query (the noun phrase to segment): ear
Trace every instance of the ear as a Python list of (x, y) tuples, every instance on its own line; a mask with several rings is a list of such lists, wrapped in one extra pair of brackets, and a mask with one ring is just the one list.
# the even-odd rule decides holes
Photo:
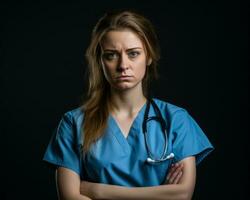
[(149, 58), (148, 57), (147, 66), (151, 65), (152, 61), (152, 60), (153, 59)]

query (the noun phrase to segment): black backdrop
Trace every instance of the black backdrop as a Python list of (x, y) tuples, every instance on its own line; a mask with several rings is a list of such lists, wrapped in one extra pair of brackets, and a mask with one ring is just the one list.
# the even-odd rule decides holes
[(215, 147), (215, 151), (206, 158), (197, 168), (198, 172), (197, 182), (194, 199), (246, 199), (247, 193), (247, 182), (249, 174), (247, 139), (249, 130), (247, 125), (248, 101), (248, 76), (247, 72), (248, 56), (248, 37), (247, 4), (240, 2), (217, 1), (215, 3), (187, 1), (183, 3), (170, 1), (92, 1), (87, 3), (55, 4), (48, 3), (34, 4), (1, 3), (1, 66), (0, 70), (1, 90), (0, 106), (1, 114), (1, 199), (56, 199), (56, 192), (53, 172), (45, 166), (42, 160), (43, 154), (53, 131), (63, 113), (78, 106), (81, 95), (84, 91), (83, 75), (87, 64), (84, 58), (84, 52), (89, 42), (91, 30), (99, 17), (106, 11), (112, 8), (133, 8), (146, 15), (155, 25), (161, 45), (160, 78), (158, 82), (154, 84), (154, 95), (157, 97), (187, 109), (200, 125)]

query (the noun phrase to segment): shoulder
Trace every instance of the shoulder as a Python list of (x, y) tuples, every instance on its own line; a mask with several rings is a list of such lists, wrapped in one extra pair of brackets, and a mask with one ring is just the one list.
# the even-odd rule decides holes
[(76, 107), (70, 110), (65, 111), (63, 114), (62, 118), (67, 120), (71, 122), (72, 123), (78, 123), (82, 122), (84, 114), (83, 110), (81, 106), (77, 107)]
[(155, 98), (153, 98), (153, 99), (157, 105), (161, 112), (164, 119), (168, 121), (172, 126), (174, 128), (182, 126), (189, 123), (192, 118), (188, 111), (184, 108), (182, 107), (166, 101)]
[(200, 127), (197, 122), (189, 112), (184, 108), (173, 104), (168, 102), (157, 99), (154, 99), (160, 110), (164, 119), (170, 123), (172, 130), (179, 130), (176, 132), (184, 132), (191, 129), (196, 131), (199, 130), (200, 132)]
[(83, 118), (83, 112), (81, 108), (82, 107), (77, 107), (70, 110), (65, 111), (61, 116), (60, 122), (59, 123), (57, 127), (57, 139), (59, 136), (62, 140), (62, 138), (70, 140), (70, 141), (74, 140), (81, 142), (81, 130)]
[(180, 115), (185, 115), (187, 114), (187, 110), (186, 109), (182, 107), (166, 101), (158, 99), (159, 98), (153, 98), (154, 101), (162, 112), (167, 112), (165, 113), (171, 116)]

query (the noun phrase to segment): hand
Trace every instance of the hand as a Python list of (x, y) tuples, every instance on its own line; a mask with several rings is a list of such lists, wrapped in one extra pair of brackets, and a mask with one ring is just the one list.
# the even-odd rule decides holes
[(168, 184), (178, 184), (182, 176), (183, 172), (183, 164), (181, 163), (175, 163), (173, 164), (172, 164), (167, 176), (166, 181), (165, 183)]

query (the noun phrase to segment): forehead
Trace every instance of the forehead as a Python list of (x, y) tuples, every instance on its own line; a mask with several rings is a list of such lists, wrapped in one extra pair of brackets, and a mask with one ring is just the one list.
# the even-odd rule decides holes
[(143, 48), (143, 43), (136, 33), (132, 32), (134, 31), (126, 30), (117, 30), (113, 31), (110, 31), (105, 34), (101, 43), (102, 48), (104, 49), (108, 48), (117, 49), (122, 49), (135, 48), (140, 47), (138, 48)]

